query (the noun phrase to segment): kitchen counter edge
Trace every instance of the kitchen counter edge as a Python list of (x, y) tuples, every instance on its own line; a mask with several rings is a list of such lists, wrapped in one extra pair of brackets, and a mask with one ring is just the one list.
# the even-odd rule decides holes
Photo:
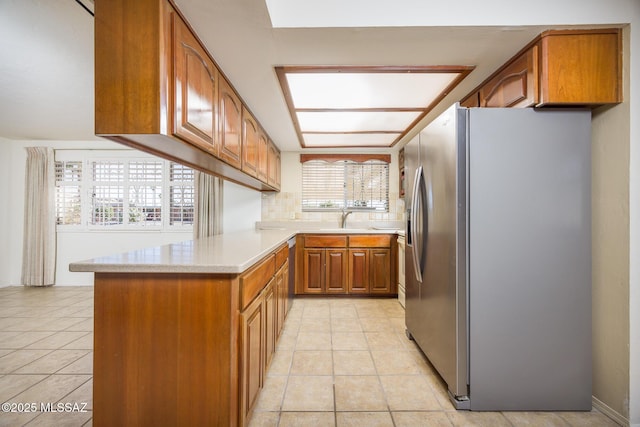
[(265, 229), (229, 233), (137, 250), (70, 263), (69, 270), (73, 272), (117, 273), (166, 273), (217, 274), (240, 274), (298, 234), (388, 234), (397, 234), (398, 230), (295, 230)]

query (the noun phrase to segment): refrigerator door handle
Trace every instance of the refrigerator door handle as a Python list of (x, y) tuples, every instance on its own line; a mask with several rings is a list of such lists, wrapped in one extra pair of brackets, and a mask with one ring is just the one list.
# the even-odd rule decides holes
[[(420, 188), (423, 181), (423, 167), (419, 166), (416, 171), (413, 188), (411, 208), (411, 220), (412, 226), (410, 231), (413, 244), (411, 246), (413, 255), (412, 257), (415, 277), (418, 282), (422, 283), (422, 274), (420, 262), (422, 258), (418, 252), (420, 250), (418, 246), (422, 246), (423, 242), (418, 240), (417, 232), (418, 224), (418, 206), (420, 194)], [(419, 236), (422, 238), (425, 236)]]

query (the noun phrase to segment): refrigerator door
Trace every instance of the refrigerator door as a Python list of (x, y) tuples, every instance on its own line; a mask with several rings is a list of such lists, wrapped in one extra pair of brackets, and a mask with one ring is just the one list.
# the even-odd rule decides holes
[(585, 110), (539, 111), (532, 109), (487, 109), (469, 109), (469, 163), (470, 209), (469, 213), (470, 333), (470, 409), (476, 410), (591, 410), (591, 315), (590, 112)]
[[(459, 287), (466, 289), (466, 281), (458, 282), (458, 209), (466, 210), (466, 195), (458, 189), (458, 173), (460, 168), (465, 169), (465, 155), (466, 139), (463, 132), (458, 140), (457, 119), (458, 107), (454, 105), (424, 129), (420, 135), (420, 158), (424, 171), (425, 203), (421, 217), (415, 215), (417, 223), (423, 221), (426, 238), (425, 249), (421, 257), (423, 276), (417, 313), (412, 315), (420, 318), (421, 326), (409, 330), (417, 343), (446, 382), (453, 396), (467, 396), (466, 353), (466, 313), (460, 313), (460, 303), (466, 312), (465, 292), (460, 292)], [(461, 198), (463, 206), (458, 206)], [(459, 348), (459, 341), (464, 345)]]
[(428, 212), (426, 209), (427, 197), (423, 166), (419, 166), (415, 174), (411, 201), (409, 233), (410, 237), (412, 257), (413, 271), (417, 282), (422, 284), (425, 265), (425, 261), (428, 230)]

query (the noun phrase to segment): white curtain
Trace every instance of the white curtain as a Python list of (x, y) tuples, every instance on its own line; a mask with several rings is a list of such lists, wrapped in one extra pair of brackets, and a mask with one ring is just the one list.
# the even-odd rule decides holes
[(194, 221), (194, 238), (199, 238), (222, 233), (222, 213), (223, 185), (221, 179), (199, 171), (195, 171), (195, 197), (196, 209)]
[(22, 266), (22, 284), (26, 286), (49, 286), (54, 284), (55, 278), (56, 246), (55, 199), (55, 172), (54, 149), (46, 147), (27, 147), (25, 190), (24, 236)]

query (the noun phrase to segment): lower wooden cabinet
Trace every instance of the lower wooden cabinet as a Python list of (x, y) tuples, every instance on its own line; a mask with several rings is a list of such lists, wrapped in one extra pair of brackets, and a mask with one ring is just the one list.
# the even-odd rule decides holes
[(371, 249), (369, 258), (370, 262), (370, 293), (375, 294), (387, 294), (392, 293), (392, 283), (396, 282), (392, 274), (392, 268), (391, 249)]
[(276, 280), (274, 277), (263, 292), (264, 294), (265, 328), (265, 359), (264, 363), (265, 367), (269, 366), (275, 351), (276, 341), (278, 333), (277, 328), (278, 315), (277, 313), (279, 293), (277, 291)]
[(298, 255), (301, 259), (298, 267), (296, 293), (311, 295), (350, 294), (359, 295), (393, 295), (397, 293), (396, 277), (397, 271), (397, 248), (395, 235), (377, 235), (303, 235), (298, 238)]
[(349, 283), (348, 285), (349, 293), (356, 294), (365, 294), (369, 293), (369, 250), (365, 249), (349, 249)]
[(262, 386), (264, 362), (264, 349), (266, 348), (265, 335), (265, 304), (263, 298), (256, 298), (241, 315), (241, 338), (242, 342), (241, 365), (242, 376), (241, 399), (242, 420), (246, 420), (257, 399)]
[[(288, 297), (288, 261), (286, 259), (259, 294), (241, 313), (241, 352), (240, 356), (241, 366), (240, 401), (240, 408), (241, 412), (240, 425), (246, 425), (254, 408), (264, 383), (264, 376), (275, 352), (277, 341), (283, 326), (287, 311)], [(260, 271), (260, 266), (252, 271)]]
[(347, 250), (343, 249), (326, 249), (324, 254), (325, 260), (325, 291), (327, 294), (338, 293), (345, 293), (347, 290)]
[(349, 249), (349, 293), (354, 294), (392, 294), (392, 269), (391, 250), (382, 248), (376, 249), (362, 249)]

